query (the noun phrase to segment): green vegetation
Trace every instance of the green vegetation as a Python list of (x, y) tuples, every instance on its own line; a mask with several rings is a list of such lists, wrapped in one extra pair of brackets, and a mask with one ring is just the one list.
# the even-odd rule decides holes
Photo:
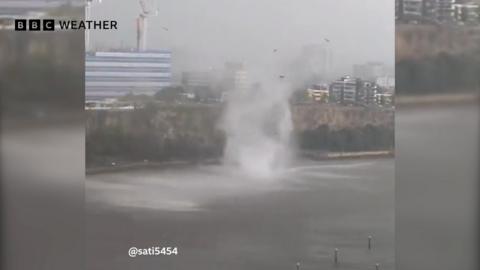
[[(86, 142), (87, 166), (91, 167), (108, 164), (112, 161), (138, 162), (147, 159), (151, 161), (163, 161), (178, 160), (194, 162), (222, 157), (226, 139), (225, 133), (219, 128), (223, 108), (219, 105), (185, 104), (166, 104), (149, 102), (144, 108), (130, 111), (87, 111), (87, 133)], [(367, 121), (372, 121), (372, 113), (364, 113), (359, 116), (358, 109), (341, 108), (342, 110), (331, 112), (332, 117), (337, 117), (345, 120), (334, 121), (329, 117), (310, 123), (316, 126), (318, 121), (325, 123), (314, 129), (308, 127), (302, 131), (296, 131), (294, 135), (299, 147), (303, 150), (328, 151), (355, 151), (388, 150), (394, 148), (394, 132), (390, 120), (381, 120), (382, 117), (375, 118), (378, 125), (367, 124), (363, 126), (349, 126), (348, 121), (358, 118)], [(302, 119), (313, 114), (298, 114), (295, 121), (309, 123), (311, 119)], [(326, 109), (319, 106), (314, 109), (318, 114), (322, 114)], [(338, 124), (331, 126), (324, 121), (332, 121)]]
[(181, 94), (185, 92), (184, 88), (180, 86), (172, 86), (170, 87), (166, 87), (159, 91), (155, 94), (155, 99), (160, 100), (162, 100), (168, 102), (179, 101), (177, 100), (181, 99)]
[(140, 161), (146, 159), (154, 161), (182, 160), (189, 161), (197, 161), (221, 156), (224, 143), (224, 134), (215, 128), (219, 113), (215, 111), (221, 108), (209, 108), (205, 106), (183, 105), (164, 105), (152, 102), (146, 104), (145, 108), (132, 111), (116, 112), (102, 111), (88, 112), (86, 146), (87, 166), (108, 164), (109, 160)]
[(333, 130), (326, 125), (323, 125), (313, 130), (308, 130), (296, 135), (300, 148), (306, 150), (319, 150), (339, 152), (348, 151), (362, 151), (381, 150), (394, 149), (394, 129), (381, 126), (366, 125), (362, 128), (345, 129), (337, 130)]

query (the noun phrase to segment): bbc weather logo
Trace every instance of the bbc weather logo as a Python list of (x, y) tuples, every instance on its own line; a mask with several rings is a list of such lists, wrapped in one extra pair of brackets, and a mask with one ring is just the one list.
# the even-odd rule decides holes
[(51, 19), (46, 19), (42, 20), (38, 19), (32, 19), (28, 20), (24, 19), (18, 19), (16, 20), (15, 21), (15, 31), (54, 31), (55, 29), (55, 20)]
[(56, 29), (63, 30), (117, 30), (118, 26), (118, 22), (115, 20), (65, 20), (43, 19), (15, 19), (15, 31), (55, 31)]

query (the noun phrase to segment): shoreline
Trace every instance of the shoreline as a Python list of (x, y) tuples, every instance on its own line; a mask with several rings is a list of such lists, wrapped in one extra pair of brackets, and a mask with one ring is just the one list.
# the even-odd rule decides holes
[(331, 160), (359, 159), (363, 159), (366, 158), (370, 159), (377, 158), (385, 158), (394, 157), (394, 150), (380, 150), (376, 151), (370, 151), (348, 152), (325, 152), (305, 151), (301, 152), (299, 156), (305, 158), (316, 161)]
[[(442, 94), (416, 95), (397, 96), (396, 105), (403, 107), (436, 106), (443, 106), (469, 104), (477, 103), (479, 100), (479, 95), (476, 93), (458, 93), (456, 94)], [(221, 164), (221, 159), (209, 159), (200, 161), (169, 161), (159, 162), (155, 161), (141, 162), (132, 162), (123, 164), (108, 166), (99, 166), (89, 167), (85, 169), (86, 175), (90, 175), (143, 169), (169, 167), (182, 167), (196, 165), (216, 165)], [(315, 161), (339, 160), (346, 159), (382, 158), (390, 158), (395, 157), (394, 150), (380, 150), (378, 151), (341, 152), (299, 151), (298, 156)]]
[[(86, 168), (85, 171), (86, 176), (107, 173), (111, 173), (144, 169), (153, 169), (179, 167), (187, 167), (197, 165), (221, 165), (221, 159), (209, 159), (197, 162), (189, 161), (176, 161), (154, 162), (149, 161), (139, 162), (134, 162), (117, 165), (107, 166), (101, 166)], [(298, 155), (298, 157), (308, 159), (314, 161), (341, 160), (354, 159), (366, 159), (389, 158), (394, 157), (394, 150), (380, 150), (378, 151), (341, 152), (329, 152), (307, 151), (301, 151)]]
[(479, 102), (479, 94), (474, 92), (468, 93), (457, 93), (453, 94), (449, 93), (443, 94), (437, 94), (415, 95), (396, 95), (395, 106), (406, 107), (431, 106), (443, 106), (452, 105), (473, 104)]

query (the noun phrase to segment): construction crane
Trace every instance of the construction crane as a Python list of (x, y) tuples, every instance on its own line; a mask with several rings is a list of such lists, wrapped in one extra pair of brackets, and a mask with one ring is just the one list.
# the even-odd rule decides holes
[(153, 7), (152, 6), (153, 10), (148, 8), (144, 0), (139, 0), (139, 2), (141, 9), (139, 16), (137, 19), (137, 50), (140, 51), (145, 51), (147, 47), (147, 18), (151, 16), (157, 16), (158, 14), (158, 9), (157, 9)]
[[(102, 0), (95, 0), (97, 1), (91, 0), (87, 0), (85, 6), (85, 18), (87, 21), (90, 20), (91, 16), (91, 7), (94, 2), (102, 3)], [(90, 51), (90, 31), (91, 30), (87, 29), (85, 31), (85, 49), (87, 52)]]

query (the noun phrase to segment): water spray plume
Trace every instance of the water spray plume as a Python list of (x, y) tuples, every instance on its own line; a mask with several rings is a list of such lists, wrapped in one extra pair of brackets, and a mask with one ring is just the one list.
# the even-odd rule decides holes
[(225, 163), (237, 166), (241, 171), (254, 178), (273, 178), (287, 165), (290, 154), (289, 146), (293, 127), (291, 117), (289, 99), (291, 92), (287, 82), (272, 75), (270, 82), (263, 82), (255, 87), (251, 87), (233, 90), (230, 94), (224, 120), (224, 127), (227, 134), (227, 143), (225, 153)]

